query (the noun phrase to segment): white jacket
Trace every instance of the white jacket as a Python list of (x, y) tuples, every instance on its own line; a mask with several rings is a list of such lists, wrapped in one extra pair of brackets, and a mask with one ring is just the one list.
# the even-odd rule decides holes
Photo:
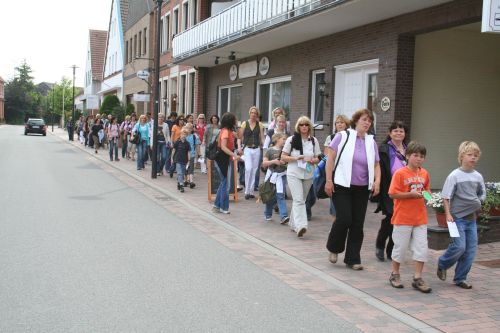
[[(348, 129), (349, 133), (349, 140), (345, 146), (339, 162), (339, 156), (343, 146), (347, 138), (347, 132), (345, 131), (340, 132), (342, 137), (337, 149), (335, 164), (339, 163), (334, 175), (334, 183), (344, 187), (349, 188), (351, 184), (352, 168), (353, 159), (357, 134), (356, 130)], [(368, 189), (371, 190), (374, 182), (375, 156), (374, 139), (373, 135), (365, 134), (365, 145), (367, 160), (369, 175)]]

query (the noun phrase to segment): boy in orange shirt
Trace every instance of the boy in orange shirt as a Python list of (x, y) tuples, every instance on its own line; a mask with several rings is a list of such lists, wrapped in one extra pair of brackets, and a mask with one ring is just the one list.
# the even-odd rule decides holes
[(406, 149), (407, 166), (399, 169), (393, 175), (389, 190), (389, 195), (394, 201), (394, 213), (391, 222), (393, 225), (393, 232), (392, 237), (394, 242), (394, 246), (392, 254), (392, 272), (389, 280), (391, 285), (395, 288), (403, 288), (400, 278), (400, 265), (404, 260), (405, 253), (409, 245), (413, 255), (413, 259), (415, 262), (415, 272), (412, 284), (414, 288), (424, 293), (428, 293), (432, 290), (422, 279), (422, 272), (424, 264), (427, 260), (427, 252), (428, 248), (427, 237), (427, 213), (422, 191), (429, 191), (430, 185), (430, 180), (427, 171), (421, 167), (426, 155), (426, 148), (422, 145), (416, 142), (411, 142)]

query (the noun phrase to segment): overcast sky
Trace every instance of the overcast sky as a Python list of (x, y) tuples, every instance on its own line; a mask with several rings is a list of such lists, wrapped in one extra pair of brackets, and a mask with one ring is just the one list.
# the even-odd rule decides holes
[(72, 69), (70, 68), (73, 64), (79, 67), (76, 71), (75, 85), (83, 87), (89, 29), (107, 30), (109, 21), (111, 6), (111, 0), (87, 0), (83, 1), (67, 0), (0, 0), (0, 76), (7, 81), (15, 75), (14, 67), (19, 66), (24, 58), (32, 69), (35, 83), (44, 82), (59, 82), (63, 76), (72, 79)]

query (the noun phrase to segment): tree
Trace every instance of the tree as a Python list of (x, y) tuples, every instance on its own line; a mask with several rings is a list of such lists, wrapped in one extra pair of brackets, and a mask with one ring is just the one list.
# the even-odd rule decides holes
[(15, 68), (16, 73), (13, 79), (7, 82), (5, 86), (5, 118), (8, 123), (19, 124), (25, 122), (28, 117), (36, 117), (41, 115), (42, 99), (39, 93), (37, 92), (31, 75), (32, 71), (31, 67), (24, 60), (21, 65)]
[(100, 113), (106, 115), (110, 114), (118, 118), (118, 121), (121, 122), (123, 121), (126, 115), (130, 115), (134, 110), (134, 106), (130, 104), (125, 107), (119, 100), (116, 95), (107, 95), (104, 99), (100, 108)]

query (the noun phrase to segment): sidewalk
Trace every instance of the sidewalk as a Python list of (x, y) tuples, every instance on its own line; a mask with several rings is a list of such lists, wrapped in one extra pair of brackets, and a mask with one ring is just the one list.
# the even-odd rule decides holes
[[(102, 167), (124, 182), (138, 182), (137, 188), (144, 190), (154, 200), (206, 234), (237, 252), (294, 288), (301, 290), (310, 297), (366, 332), (378, 332), (390, 330), (398, 332), (410, 332), (414, 331), (429, 332), (439, 330), (446, 332), (500, 332), (500, 269), (491, 262), (500, 260), (500, 242), (480, 245), (477, 258), (468, 279), (474, 286), (472, 290), (464, 290), (452, 285), (453, 270), (449, 270), (447, 282), (442, 282), (435, 275), (437, 258), (443, 251), (429, 250), (429, 261), (425, 266), (424, 278), (433, 288), (432, 294), (423, 294), (411, 288), (412, 263), (408, 261), (402, 267), (402, 279), (406, 287), (400, 291), (393, 288), (387, 283), (391, 269), (390, 262), (379, 262), (374, 255), (375, 239), (382, 215), (373, 213), (376, 205), (369, 203), (365, 225), (365, 238), (361, 256), (365, 270), (357, 272), (347, 269), (343, 263), (343, 254), (339, 255), (339, 262), (334, 265), (328, 262), (328, 253), (325, 244), (331, 225), (327, 200), (319, 200), (313, 210), (313, 218), (303, 239), (298, 239), (295, 233), (289, 232), (289, 227), (280, 225), (278, 215), (274, 215), (271, 222), (264, 221), (263, 205), (252, 200), (240, 200), (236, 203), (230, 202), (231, 215), (213, 214), (207, 198), (207, 175), (195, 174), (196, 189), (188, 189), (182, 194), (176, 190), (175, 177), (160, 176), (155, 180), (151, 179), (150, 162), (144, 171), (137, 171), (135, 162), (122, 159), (118, 162), (109, 162), (109, 153), (103, 149), (96, 156), (92, 149), (86, 148), (76, 141), (71, 143), (67, 139), (67, 132), (56, 128), (53, 134), (82, 151), (94, 156)], [(194, 214), (186, 214), (186, 205), (192, 205)], [(429, 224), (434, 224), (435, 219), (430, 215)], [(291, 200), (286, 202), (290, 210)]]

